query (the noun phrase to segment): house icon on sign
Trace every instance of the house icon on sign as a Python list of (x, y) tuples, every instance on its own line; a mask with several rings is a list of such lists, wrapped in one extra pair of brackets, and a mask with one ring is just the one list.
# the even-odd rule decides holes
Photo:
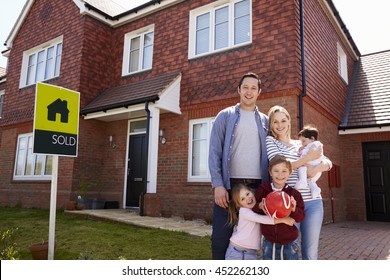
[(49, 105), (47, 106), (48, 110), (47, 119), (51, 121), (56, 121), (56, 117), (58, 113), (59, 114), (61, 115), (61, 122), (64, 123), (68, 123), (68, 116), (70, 111), (69, 110), (67, 107), (68, 102), (66, 100), (62, 100), (59, 98), (57, 99)]

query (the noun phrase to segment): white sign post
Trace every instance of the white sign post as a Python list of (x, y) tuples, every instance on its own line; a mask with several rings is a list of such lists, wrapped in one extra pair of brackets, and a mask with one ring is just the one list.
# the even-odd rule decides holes
[(33, 153), (49, 155), (53, 155), (52, 164), (51, 196), (50, 201), (49, 239), (48, 254), (48, 260), (54, 260), (55, 242), (56, 203), (57, 195), (58, 171), (59, 155), (73, 157), (77, 157), (78, 137), (79, 113), (80, 93), (63, 88), (47, 84), (37, 83), (36, 88), (35, 104), (34, 123), (34, 136)]
[(57, 195), (58, 163), (58, 155), (54, 155), (53, 157), (52, 166), (52, 176), (51, 189), (50, 208), (49, 229), (48, 259), (53, 260), (54, 258), (55, 240), (55, 235), (56, 213), (56, 201)]

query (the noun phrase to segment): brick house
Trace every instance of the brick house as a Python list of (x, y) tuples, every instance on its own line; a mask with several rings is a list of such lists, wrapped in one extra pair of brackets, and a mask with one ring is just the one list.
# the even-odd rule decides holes
[[(138, 208), (141, 215), (161, 216), (173, 215), (210, 220), (213, 200), (207, 163), (208, 139), (213, 119), (220, 110), (239, 101), (236, 89), (240, 76), (249, 71), (259, 74), (263, 84), (258, 106), (263, 113), (276, 104), (286, 107), (292, 116), (292, 131), (295, 136), (302, 124), (313, 123), (320, 129), (320, 137), (325, 146), (325, 153), (335, 165), (331, 172), (323, 174), (319, 182), (322, 187), (325, 213), (324, 222), (348, 220), (375, 220), (390, 221), (390, 215), (387, 209), (390, 202), (389, 163), (390, 124), (388, 95), (389, 80), (378, 89), (366, 86), (380, 83), (369, 79), (369, 75), (389, 77), (389, 51), (362, 57), (331, 0), (283, 1), (220, 0), (160, 0), (144, 1), (136, 6), (122, 7), (113, 1), (83, 0), (64, 1), (28, 0), (6, 42), (6, 50), (2, 52), (8, 59), (7, 80), (2, 95), (4, 99), (0, 124), (0, 205), (49, 208), (52, 156), (36, 156), (31, 152), (34, 111), (35, 83), (41, 81), (80, 92), (81, 113), (79, 127), (78, 158), (60, 157), (59, 164), (57, 206), (64, 207), (67, 201), (75, 198), (80, 184), (90, 183), (89, 196), (116, 203), (122, 208)], [(382, 106), (383, 117), (379, 120), (369, 112), (375, 105)], [(364, 111), (360, 109), (366, 97), (379, 95), (383, 99), (373, 98)], [(361, 112), (370, 117), (366, 124), (360, 119)], [(388, 156), (377, 167), (382, 155)]]

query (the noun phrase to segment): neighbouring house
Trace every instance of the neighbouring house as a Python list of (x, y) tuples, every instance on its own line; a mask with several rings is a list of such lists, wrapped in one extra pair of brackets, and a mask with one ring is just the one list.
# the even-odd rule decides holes
[(312, 123), (318, 127), (325, 154), (333, 161), (334, 169), (322, 175), (319, 184), (322, 188), (325, 223), (348, 220), (390, 221), (390, 50), (362, 56), (331, 0), (267, 1), (239, 0), (159, 0), (139, 1), (124, 7), (112, 0), (74, 0), (70, 1), (28, 0), (7, 39), (3, 53), (8, 59), (6, 82), (0, 79), (0, 205), (49, 208), (52, 167), (52, 156), (32, 154), (34, 107), (36, 83), (43, 82), (80, 92), (80, 114), (78, 144), (78, 157), (59, 157), (57, 204), (60, 208), (76, 197), (80, 184), (90, 184), (87, 196), (104, 198), (106, 205), (115, 205), (121, 208), (138, 208), (141, 215), (160, 216), (174, 215), (210, 221), (213, 201), (207, 158), (209, 137), (214, 118), (219, 111), (238, 102), (237, 85), (241, 76), (247, 72), (256, 72), (262, 78), (262, 92), (258, 101), (259, 109), (265, 113), (275, 104), (285, 106), (292, 116), (292, 133), (296, 135), (303, 124)]

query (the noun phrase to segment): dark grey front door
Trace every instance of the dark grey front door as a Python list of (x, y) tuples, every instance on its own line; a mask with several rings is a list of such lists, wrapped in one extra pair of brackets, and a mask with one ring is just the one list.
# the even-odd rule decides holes
[(146, 152), (146, 134), (139, 134), (137, 135), (131, 135), (129, 141), (129, 150), (128, 161), (127, 180), (126, 203), (126, 207), (139, 207), (139, 198), (145, 187), (145, 177), (147, 165)]
[(367, 220), (372, 221), (386, 221), (390, 222), (390, 142), (372, 142), (368, 143), (363, 143), (364, 167), (365, 189), (367, 215)]

